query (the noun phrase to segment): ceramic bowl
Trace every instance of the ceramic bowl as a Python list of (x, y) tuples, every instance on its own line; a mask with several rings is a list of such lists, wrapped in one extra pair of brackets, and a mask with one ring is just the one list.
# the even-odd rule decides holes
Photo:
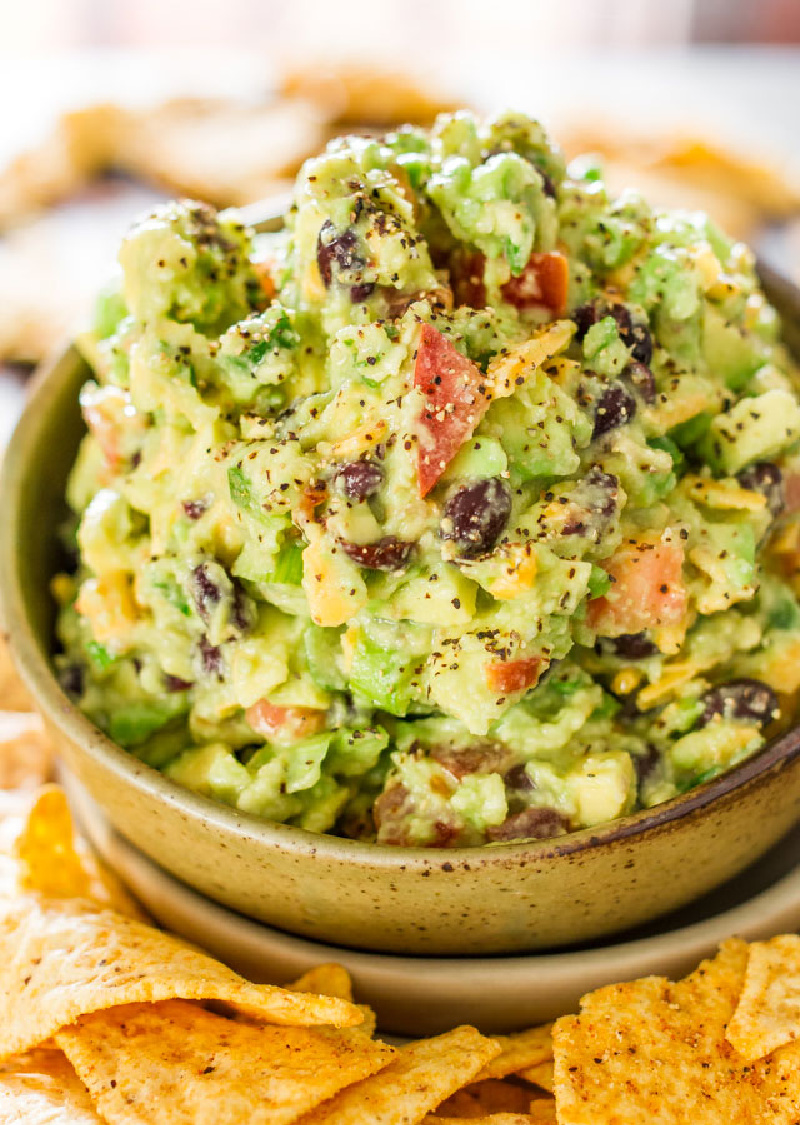
[(290, 935), (235, 913), (180, 883), (113, 830), (96, 803), (65, 770), (61, 778), (82, 832), (105, 864), (114, 869), (157, 922), (214, 954), (250, 980), (284, 985), (320, 963), (335, 961), (345, 966), (353, 979), (355, 996), (375, 1009), (380, 1032), (403, 1036), (436, 1035), (460, 1023), (471, 1023), (487, 1034), (514, 1032), (578, 1010), (581, 996), (606, 984), (659, 974), (676, 980), (694, 969), (702, 958), (713, 955), (719, 943), (734, 933), (747, 941), (765, 940), (777, 933), (792, 932), (800, 926), (800, 826), (739, 876), (688, 906), (609, 941), (550, 953), (478, 957), (414, 957), (352, 950)]
[[(374, 846), (265, 822), (185, 790), (116, 746), (71, 704), (58, 685), (49, 662), (54, 611), (47, 585), (58, 564), (55, 530), (63, 512), (64, 483), (83, 430), (76, 395), (88, 372), (75, 350), (71, 349), (38, 376), (22, 419), (7, 451), (0, 487), (0, 593), (5, 633), (21, 674), (57, 740), (66, 763), (123, 837), (181, 881), (236, 911), (298, 935), (353, 948), (420, 955), (513, 953), (582, 943), (645, 922), (680, 907), (736, 875), (760, 857), (796, 823), (800, 814), (800, 729), (795, 729), (728, 773), (668, 803), (603, 826), (550, 841), (439, 851)], [(794, 333), (800, 318), (800, 293), (788, 286), (769, 288)]]

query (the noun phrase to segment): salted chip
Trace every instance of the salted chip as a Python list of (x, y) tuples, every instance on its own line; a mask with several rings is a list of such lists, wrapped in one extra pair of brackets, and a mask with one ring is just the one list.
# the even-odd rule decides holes
[(92, 898), (90, 877), (75, 849), (73, 823), (65, 795), (61, 789), (55, 786), (43, 789), (34, 801), (15, 847), (15, 854), (21, 865), (20, 886), (23, 891), (33, 890), (46, 895), (82, 898)]
[(144, 913), (116, 876), (99, 863), (91, 852), (76, 838), (72, 818), (64, 791), (53, 784), (44, 788), (35, 796), (13, 844), (13, 852), (19, 864), (17, 880), (20, 889), (54, 897), (87, 898), (131, 917), (145, 919)]
[(46, 1048), (13, 1057), (0, 1064), (0, 1121), (9, 1125), (100, 1125), (102, 1121), (95, 1110), (90, 1095), (61, 1050)]
[(84, 187), (95, 174), (114, 163), (114, 157), (126, 132), (127, 112), (112, 104), (96, 104), (67, 112), (60, 117), (50, 133), (18, 156), (0, 172), (0, 228), (5, 228), (36, 210), (53, 205)]
[(559, 1125), (640, 1125), (644, 1121), (656, 1121), (663, 1125), (684, 1125), (688, 1122), (718, 1125), (749, 1121), (769, 1121), (771, 1125), (790, 1125), (800, 1118), (800, 1047), (792, 1044), (753, 1064), (737, 1053), (725, 1037), (725, 1029), (733, 1014), (746, 976), (747, 946), (737, 939), (724, 943), (715, 959), (703, 962), (688, 978), (675, 984), (656, 977), (605, 987), (583, 998), (580, 1016), (563, 1017), (554, 1024), (555, 1092)]
[(432, 1039), (418, 1041), (400, 1049), (388, 1066), (374, 1076), (346, 1089), (302, 1118), (300, 1125), (417, 1125), (453, 1092), (472, 1080), (484, 1065), (499, 1052), (500, 1046), (469, 1026), (463, 1026)]
[(479, 1076), (480, 1079), (495, 1078), (502, 1078), (538, 1064), (546, 1062), (553, 1059), (552, 1025), (548, 1024), (533, 1028), (516, 1034), (495, 1036), (496, 1041), (501, 1044), (501, 1053), (486, 1066)]
[(336, 963), (326, 963), (314, 967), (305, 973), (293, 983), (285, 986), (293, 991), (304, 992), (336, 997), (350, 1002), (353, 998), (352, 982), (348, 972), (344, 967)]
[[(504, 1113), (483, 1116), (476, 1118), (472, 1118), (472, 1125), (529, 1125), (533, 1119), (529, 1114)], [(458, 1125), (459, 1121), (463, 1124), (464, 1118), (451, 1118), (435, 1115), (425, 1119), (424, 1125)]]
[(532, 1124), (535, 1123), (550, 1125), (557, 1125), (556, 1102), (551, 1098), (547, 1099), (537, 1099), (531, 1103), (529, 1116)]
[[(313, 993), (321, 995), (338, 997), (343, 1000), (352, 1001), (353, 997), (352, 981), (348, 972), (344, 967), (336, 963), (324, 963), (309, 970), (294, 982), (286, 986), (294, 991)], [(352, 1029), (353, 1033), (372, 1037), (376, 1029), (376, 1014), (367, 1004), (357, 1004), (363, 1016), (362, 1023)]]
[(56, 1040), (89, 1090), (104, 1118), (113, 1125), (188, 1125), (213, 1118), (214, 1125), (286, 1125), (344, 1088), (384, 1068), (396, 1051), (388, 1045), (346, 1035), (293, 1027), (254, 1027), (235, 1022), (184, 1001), (174, 1000), (150, 1005), (130, 1005), (88, 1015), (56, 1034)]
[(551, 1060), (540, 1063), (536, 1065), (517, 1072), (519, 1077), (551, 1093), (554, 1093), (554, 1062)]
[(272, 1023), (300, 1026), (322, 1024), (349, 1026), (361, 1023), (362, 1015), (355, 1006), (339, 999), (297, 993), (273, 986), (253, 984), (190, 944), (109, 909), (100, 908), (86, 900), (46, 899), (32, 895), (0, 903), (0, 1010), (5, 1014), (0, 1024), (0, 1058), (32, 1048), (83, 1015), (119, 1005), (177, 999), (217, 1000)]
[(46, 782), (51, 775), (53, 762), (52, 745), (38, 717), (27, 713), (11, 714), (2, 713), (0, 717), (0, 789), (11, 790), (36, 788)]
[(279, 83), (282, 96), (298, 97), (312, 101), (329, 114), (334, 125), (341, 126), (373, 125), (388, 128), (406, 123), (432, 124), (438, 114), (464, 108), (431, 89), (428, 78), (423, 83), (410, 74), (388, 71), (383, 67), (347, 64), (336, 66), (319, 62), (288, 71)]
[(328, 135), (329, 115), (308, 99), (288, 98), (266, 103), (239, 102), (227, 99), (179, 98), (142, 113), (133, 120), (117, 160), (127, 170), (163, 185), (169, 190), (221, 206), (246, 204), (287, 190), (303, 161), (323, 147)]
[(800, 1036), (800, 937), (794, 934), (778, 935), (767, 942), (758, 942), (750, 945), (744, 987), (737, 1006), (727, 1030), (727, 1038), (740, 1054), (751, 1060), (762, 1058), (778, 1048), (795, 1040)]
[(504, 1113), (517, 1114), (527, 1112), (531, 1098), (531, 1090), (521, 1085), (496, 1079), (486, 1079), (466, 1086), (453, 1094), (438, 1108), (437, 1115), (459, 1118), (477, 1118)]

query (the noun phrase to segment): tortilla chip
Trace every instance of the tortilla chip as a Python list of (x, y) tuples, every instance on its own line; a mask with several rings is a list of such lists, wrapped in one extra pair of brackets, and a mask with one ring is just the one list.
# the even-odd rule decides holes
[(341, 965), (334, 963), (327, 963), (311, 968), (293, 983), (285, 986), (293, 991), (300, 992), (314, 993), (320, 995), (337, 997), (344, 1000), (352, 1001), (353, 997), (351, 978), (347, 970)]
[(501, 1045), (501, 1053), (486, 1066), (479, 1076), (479, 1079), (494, 1078), (502, 1078), (538, 1064), (553, 1059), (552, 1025), (548, 1024), (530, 1029), (513, 1035), (494, 1037)]
[(102, 1125), (102, 1120), (95, 1111), (89, 1094), (62, 1052), (55, 1049), (40, 1049), (21, 1056), (15, 1056), (0, 1065), (0, 1121), (11, 1125)]
[(544, 1123), (544, 1125), (557, 1125), (556, 1102), (551, 1098), (547, 1099), (543, 1098), (532, 1102), (530, 1108), (530, 1119), (532, 1123)]
[(3, 715), (0, 724), (0, 790), (34, 789), (46, 782), (51, 775), (53, 760), (52, 745), (37, 716), (26, 714)]
[(71, 815), (65, 793), (58, 786), (49, 786), (42, 789), (34, 798), (14, 845), (13, 852), (20, 864), (18, 884), (23, 891), (31, 891), (51, 897), (86, 898), (131, 917), (145, 919), (143, 911), (113, 873), (101, 865), (81, 841), (76, 839)]
[(551, 1093), (554, 1093), (554, 1065), (553, 1061), (547, 1061), (517, 1072), (519, 1077)]
[(85, 186), (94, 175), (114, 162), (114, 155), (126, 130), (128, 115), (125, 110), (110, 104), (96, 104), (67, 112), (61, 116), (49, 134), (15, 159), (0, 174), (0, 228), (15, 223), (35, 210), (53, 205)]
[(292, 99), (256, 104), (220, 99), (179, 98), (139, 115), (126, 136), (123, 150), (118, 153), (118, 163), (129, 171), (160, 183), (171, 191), (222, 206), (245, 204), (291, 189), (293, 177), (305, 159), (323, 148), (328, 136), (329, 115), (308, 100)]
[(390, 1064), (376, 1075), (348, 1088), (304, 1117), (299, 1125), (417, 1125), (453, 1092), (471, 1080), (500, 1049), (493, 1040), (484, 1038), (473, 1027), (463, 1026), (432, 1039), (418, 1041), (400, 1049)]
[(352, 1029), (354, 1033), (364, 1034), (371, 1038), (374, 1034), (377, 1026), (377, 1019), (375, 1011), (369, 1005), (363, 1004), (357, 1004), (356, 1006), (363, 1015), (363, 1019), (362, 1023)]
[(736, 1009), (727, 1029), (727, 1038), (740, 1054), (751, 1060), (762, 1058), (778, 1048), (795, 1040), (800, 1036), (800, 937), (794, 934), (779, 935), (768, 942), (761, 942), (750, 944), (744, 987)]
[(361, 1013), (352, 1005), (339, 999), (309, 996), (268, 985), (255, 985), (184, 941), (151, 928), (138, 921), (83, 900), (45, 899), (32, 895), (0, 904), (0, 1009), (5, 1013), (0, 1025), (0, 1057), (32, 1048), (84, 1014), (124, 1004), (175, 999), (217, 1000), (270, 1022), (295, 1026), (322, 1024), (349, 1026), (361, 1023)]
[(25, 825), (16, 843), (15, 853), (21, 864), (20, 885), (24, 891), (34, 890), (48, 896), (83, 898), (92, 898), (90, 878), (75, 849), (73, 825), (65, 794), (54, 785), (41, 791), (32, 805)]
[(769, 1121), (771, 1125), (790, 1125), (800, 1117), (800, 1048), (790, 1044), (764, 1061), (751, 1064), (734, 1050), (725, 1037), (725, 1028), (735, 1009), (744, 980), (747, 957), (746, 943), (733, 939), (723, 944), (715, 960), (703, 962), (693, 974), (676, 984), (654, 977), (603, 988), (583, 998), (580, 1016), (562, 1018), (554, 1024), (555, 1088), (558, 1119), (561, 1125), (595, 1125), (599, 1122), (633, 1125), (652, 1120), (668, 1125), (701, 1122), (705, 1125), (728, 1125), (732, 1122)]
[(428, 79), (419, 81), (407, 73), (348, 63), (335, 66), (318, 61), (287, 71), (280, 83), (279, 92), (284, 96), (307, 99), (328, 113), (335, 126), (373, 126), (387, 128), (405, 123), (431, 124), (439, 113), (463, 108), (463, 101), (458, 104), (431, 90)]
[(4, 711), (19, 712), (32, 712), (33, 708), (31, 700), (15, 668), (6, 642), (0, 636), (0, 706)]
[(191, 1125), (208, 1117), (212, 1106), (214, 1125), (286, 1125), (345, 1087), (374, 1073), (388, 1064), (395, 1050), (384, 1044), (350, 1036), (291, 1027), (254, 1027), (232, 1021), (185, 1001), (175, 1000), (151, 1005), (131, 1005), (89, 1015), (56, 1034), (56, 1040), (91, 1093), (100, 1112), (113, 1125)]
[(445, 1117), (478, 1118), (492, 1114), (505, 1113), (523, 1113), (528, 1111), (531, 1098), (531, 1090), (520, 1084), (493, 1079), (488, 1079), (468, 1085), (457, 1091), (438, 1108), (437, 1114)]
[[(502, 1113), (488, 1115), (472, 1119), (472, 1125), (530, 1125), (532, 1119), (529, 1114)], [(448, 1118), (437, 1115), (426, 1118), (424, 1125), (454, 1125), (465, 1120), (464, 1118)]]

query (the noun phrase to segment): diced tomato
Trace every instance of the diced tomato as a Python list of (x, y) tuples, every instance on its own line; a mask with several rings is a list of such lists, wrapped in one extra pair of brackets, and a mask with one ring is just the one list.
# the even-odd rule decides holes
[(484, 670), (484, 678), (488, 689), (500, 695), (514, 694), (528, 689), (536, 684), (547, 663), (540, 656), (509, 661), (500, 661), (489, 663)]
[(275, 705), (263, 699), (246, 709), (245, 718), (253, 730), (271, 740), (287, 744), (312, 736), (325, 727), (325, 712), (321, 710), (301, 707), (287, 707)]
[(418, 476), (420, 496), (428, 494), (465, 441), (471, 436), (489, 405), (491, 396), (480, 369), (456, 349), (439, 331), (428, 324), (423, 324), (417, 353), (414, 378), (415, 385), (427, 399), (419, 421)]
[(512, 278), (502, 286), (501, 292), (505, 300), (519, 309), (543, 308), (555, 315), (560, 315), (566, 307), (569, 281), (569, 267), (567, 258), (558, 251), (544, 253), (533, 252), (521, 274)]
[(274, 273), (276, 269), (275, 263), (267, 259), (259, 260), (253, 262), (253, 268), (263, 296), (268, 304), (273, 300), (277, 293), (277, 287), (274, 278)]
[(679, 624), (686, 615), (686, 591), (682, 581), (683, 547), (679, 542), (663, 542), (658, 539), (624, 543), (614, 555), (600, 564), (611, 577), (612, 585), (607, 594), (588, 603), (586, 622), (602, 636), (616, 636), (638, 633), (647, 628)]

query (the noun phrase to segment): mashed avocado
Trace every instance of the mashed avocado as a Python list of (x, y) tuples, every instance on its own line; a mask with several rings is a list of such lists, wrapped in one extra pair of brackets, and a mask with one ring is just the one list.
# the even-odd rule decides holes
[(88, 429), (68, 486), (77, 570), (57, 578), (61, 681), (86, 713), (118, 743), (177, 782), (264, 818), (389, 844), (451, 846), (554, 836), (666, 801), (751, 755), (788, 719), (800, 678), (800, 490), (798, 378), (778, 341), (778, 320), (759, 289), (750, 252), (698, 213), (656, 211), (632, 191), (612, 199), (590, 160), (568, 166), (537, 122), (511, 113), (484, 122), (462, 113), (441, 118), (430, 132), (407, 128), (378, 139), (344, 138), (304, 166), (281, 236), (256, 236), (232, 213), (185, 201), (158, 208), (134, 226), (120, 248), (121, 283), (104, 294), (82, 349), (94, 372), (80, 398)]

